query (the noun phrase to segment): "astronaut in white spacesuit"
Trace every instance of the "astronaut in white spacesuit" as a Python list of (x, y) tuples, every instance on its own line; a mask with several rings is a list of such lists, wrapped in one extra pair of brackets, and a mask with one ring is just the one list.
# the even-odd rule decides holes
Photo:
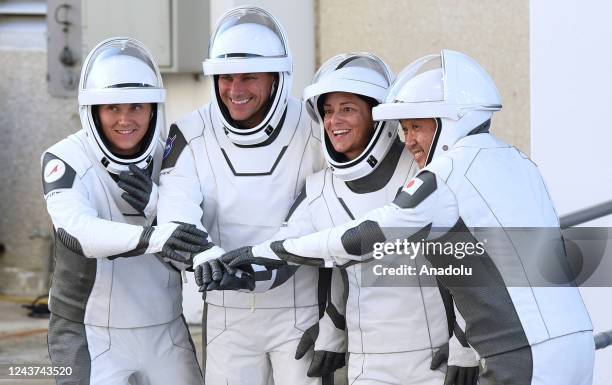
[(163, 147), (159, 135), (163, 120), (164, 89), (159, 71), (150, 54), (140, 42), (129, 38), (112, 38), (102, 42), (92, 50), (84, 62), (79, 87), (79, 105), (82, 129), (46, 150), (42, 155), (43, 187), (47, 209), (54, 225), (56, 250), (54, 271), (49, 304), (51, 312), (48, 339), (50, 357), (54, 365), (72, 367), (72, 377), (57, 377), (58, 384), (107, 384), (127, 385), (128, 380), (133, 384), (202, 384), (203, 380), (188, 331), (182, 315), (180, 273), (162, 260), (182, 260), (182, 253), (198, 253), (207, 246), (207, 234), (191, 225), (174, 223), (154, 225), (157, 199), (157, 178), (161, 165)]
[[(303, 186), (306, 176), (324, 167), (319, 135), (304, 112), (301, 102), (289, 96), (292, 82), (292, 60), (286, 36), (277, 20), (266, 11), (255, 7), (238, 7), (222, 16), (211, 39), (208, 58), (203, 63), (204, 73), (212, 79), (211, 101), (170, 126), (160, 180), (158, 214), (159, 223), (176, 221), (194, 224), (207, 231), (216, 246), (193, 260), (195, 271), (206, 256), (242, 246), (264, 241), (277, 232)], [(312, 351), (301, 361), (294, 358), (297, 345), (304, 332), (318, 321), (318, 268), (306, 267), (300, 269), (283, 285), (265, 293), (247, 293), (235, 291), (217, 291), (206, 294), (203, 325), (205, 348), (205, 381), (211, 384), (269, 384), (319, 384), (322, 378), (310, 378), (306, 375), (312, 359)], [(263, 270), (260, 274), (267, 275), (273, 273)]]
[[(397, 122), (373, 122), (371, 108), (382, 102), (394, 77), (388, 67), (380, 58), (368, 53), (349, 53), (334, 56), (321, 66), (311, 85), (304, 90), (304, 99), (312, 119), (320, 124), (325, 156), (329, 167), (308, 177), (305, 188), (291, 210), (291, 214), (285, 226), (293, 234), (304, 235), (345, 223), (393, 200), (399, 188), (414, 176), (418, 169), (413, 157), (397, 138)], [(332, 285), (341, 287), (333, 291), (317, 329), (312, 330), (315, 354), (319, 352), (319, 345), (334, 346), (339, 353), (344, 351), (343, 334), (338, 331), (334, 334), (333, 329), (345, 329), (339, 314), (346, 314), (350, 355), (348, 378), (349, 384), (473, 384), (478, 376), (478, 359), (471, 349), (462, 347), (456, 338), (451, 351), (453, 369), (445, 380), (445, 372), (430, 369), (432, 357), (448, 340), (454, 329), (454, 310), (448, 293), (433, 285), (421, 287), (417, 278), (402, 287), (378, 287), (363, 283), (363, 270), (371, 267), (371, 263), (353, 264), (341, 270), (334, 268)], [(202, 281), (211, 285), (214, 267), (210, 267)], [(346, 283), (348, 300), (344, 309), (342, 277)], [(321, 339), (316, 338), (319, 330), (328, 330)]]
[[(490, 120), (494, 112), (501, 109), (501, 99), (493, 81), (482, 67), (471, 58), (459, 52), (443, 50), (440, 55), (432, 55), (419, 59), (402, 71), (382, 104), (373, 109), (374, 120), (400, 120), (406, 139), (406, 145), (423, 168), (402, 189), (391, 204), (371, 211), (348, 223), (300, 238), (262, 244), (230, 253), (219, 260), (231, 270), (257, 262), (269, 266), (278, 266), (288, 262), (329, 266), (363, 262), (369, 259), (378, 243), (392, 241), (389, 229), (402, 227), (417, 242), (426, 239), (428, 244), (446, 243), (456, 247), (469, 243), (484, 246), (484, 252), (461, 256), (435, 251), (425, 256), (435, 268), (470, 267), (473, 275), (438, 275), (437, 279), (450, 291), (457, 309), (465, 323), (467, 341), (481, 357), (479, 383), (486, 385), (587, 385), (592, 383), (594, 344), (590, 319), (570, 273), (555, 285), (531, 284), (535, 272), (533, 261), (545, 262), (544, 275), (556, 269), (568, 272), (558, 219), (537, 167), (522, 153), (489, 134)], [(526, 240), (519, 237), (522, 228), (528, 228)]]

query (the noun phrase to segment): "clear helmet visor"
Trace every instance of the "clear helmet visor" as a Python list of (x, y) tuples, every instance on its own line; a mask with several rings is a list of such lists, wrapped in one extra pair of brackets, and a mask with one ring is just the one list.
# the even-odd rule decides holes
[(434, 117), (458, 120), (471, 111), (482, 111), (493, 112), (501, 109), (501, 98), (492, 80), (486, 71), (477, 63), (466, 55), (455, 51), (443, 50), (441, 54), (426, 56), (412, 63), (399, 74), (396, 81), (389, 90), (384, 104), (376, 107), (373, 112), (375, 120), (387, 120), (417, 118), (429, 118)]
[[(133, 164), (141, 168), (147, 167), (151, 162), (158, 143), (160, 129), (164, 124), (163, 104), (165, 100), (165, 91), (160, 73), (152, 56), (142, 43), (132, 38), (116, 37), (101, 42), (88, 55), (83, 64), (79, 87), (79, 111), (81, 122), (87, 133), (88, 142), (94, 156), (109, 172), (117, 174), (128, 169), (129, 165)], [(151, 104), (153, 108), (144, 134), (133, 153), (125, 154), (117, 151), (117, 143), (105, 135), (99, 112), (98, 105), (119, 104), (142, 104)]]
[(382, 102), (394, 77), (393, 73), (383, 61), (375, 55), (365, 52), (353, 52), (355, 53), (339, 54), (326, 61), (316, 73), (313, 79), (313, 84), (307, 87), (304, 92), (303, 98), (306, 102), (307, 111), (313, 120), (318, 120), (322, 124), (322, 117), (317, 105), (318, 98), (325, 94), (333, 92), (346, 92), (366, 96)]
[(292, 65), (288, 43), (285, 32), (277, 19), (265, 10), (255, 7), (239, 7), (228, 12), (221, 18), (214, 33), (211, 37), (209, 46), (208, 57), (204, 62), (204, 74), (209, 75), (228, 73), (265, 72), (288, 72), (292, 70)]
[(338, 92), (353, 94), (363, 98), (370, 107), (383, 101), (387, 91), (394, 78), (393, 74), (384, 61), (372, 54), (365, 52), (354, 52), (334, 56), (325, 62), (314, 76), (313, 83), (305, 89), (303, 97), (306, 103), (307, 110), (312, 119), (319, 123), (323, 140), (324, 155), (334, 174), (339, 178), (346, 181), (358, 179), (370, 174), (376, 169), (392, 145), (397, 135), (396, 125), (389, 123), (375, 123), (371, 128), (367, 142), (361, 152), (351, 159), (347, 158), (346, 154), (337, 152), (325, 128), (324, 105), (328, 95)]
[(165, 95), (161, 77), (151, 55), (141, 43), (133, 39), (127, 38), (114, 38), (103, 42), (91, 51), (86, 60), (82, 71), (79, 89), (79, 105), (111, 104), (116, 103), (164, 103)]

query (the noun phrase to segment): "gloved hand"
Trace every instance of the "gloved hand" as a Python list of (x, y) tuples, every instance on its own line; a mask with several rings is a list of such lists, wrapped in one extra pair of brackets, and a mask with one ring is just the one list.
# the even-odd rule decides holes
[(155, 216), (156, 207), (158, 196), (158, 188), (146, 171), (139, 168), (135, 165), (131, 164), (128, 171), (122, 171), (119, 175), (117, 185), (125, 191), (121, 196), (126, 201), (136, 210), (144, 214), (146, 218), (151, 218)]
[(193, 254), (204, 251), (212, 246), (209, 242), (207, 233), (199, 229), (194, 224), (176, 223), (172, 222), (152, 227), (152, 233), (149, 240), (149, 246), (146, 252), (153, 253), (158, 253), (162, 257), (164, 261), (172, 263), (176, 268), (183, 269), (192, 265)]
[[(430, 367), (431, 370), (435, 370), (441, 366), (444, 362), (448, 362), (444, 385), (476, 385), (479, 377), (479, 370), (478, 361), (476, 358), (473, 362), (470, 358), (467, 362), (461, 363), (461, 366), (449, 359), (449, 343), (445, 343), (433, 356)], [(465, 348), (461, 347), (461, 349), (468, 349), (472, 351), (471, 347)]]
[(214, 247), (199, 254), (194, 259), (194, 270), (196, 283), (199, 287), (199, 292), (215, 290), (238, 290), (243, 289), (252, 291), (255, 287), (255, 282), (253, 278), (243, 270), (235, 268), (229, 268), (223, 260), (223, 256), (227, 254), (222, 248), (215, 246)]
[[(315, 350), (313, 356), (311, 363), (307, 372), (307, 377), (322, 377), (332, 375), (334, 371), (344, 366), (345, 366), (345, 352), (338, 352)], [(300, 359), (309, 351), (313, 349), (319, 334), (319, 322), (305, 331), (299, 342), (298, 346), (296, 350), (295, 359)]]
[(272, 251), (270, 243), (266, 242), (256, 246), (247, 246), (230, 251), (221, 256), (220, 260), (231, 269), (232, 268), (240, 268), (248, 271), (253, 263), (254, 264), (261, 265), (270, 268), (277, 268), (285, 265), (288, 263), (281, 259)]

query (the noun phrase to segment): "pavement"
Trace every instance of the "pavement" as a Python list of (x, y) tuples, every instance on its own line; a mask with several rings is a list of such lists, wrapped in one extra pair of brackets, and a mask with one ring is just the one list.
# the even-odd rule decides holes
[[(51, 364), (47, 348), (47, 341), (48, 319), (40, 319), (28, 317), (29, 310), (22, 307), (22, 305), (30, 303), (33, 299), (25, 298), (0, 296), (0, 385), (55, 385), (55, 381), (51, 379), (39, 379), (33, 380), (17, 379), (6, 379), (7, 364), (46, 366)], [(201, 345), (202, 337), (200, 325), (190, 325), (190, 329), (197, 351), (199, 363), (202, 356)]]

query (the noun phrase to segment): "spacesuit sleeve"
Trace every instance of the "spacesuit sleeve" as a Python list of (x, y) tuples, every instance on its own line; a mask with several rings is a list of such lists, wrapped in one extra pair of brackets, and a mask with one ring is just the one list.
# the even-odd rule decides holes
[[(87, 257), (98, 258), (135, 255), (143, 254), (147, 248), (152, 229), (98, 218), (98, 214), (89, 192), (84, 183), (71, 166), (58, 157), (48, 152), (43, 155), (42, 162), (42, 176), (44, 195), (48, 212), (54, 225), (57, 239), (63, 243), (70, 249), (76, 253)], [(87, 172), (92, 172), (90, 168)]]
[(369, 259), (376, 244), (393, 241), (397, 238), (397, 229), (401, 228), (402, 238), (426, 238), (437, 215), (447, 215), (456, 216), (457, 209), (455, 197), (440, 178), (430, 171), (422, 171), (404, 186), (392, 203), (369, 212), (359, 218), (339, 226), (301, 237), (271, 244), (271, 249), (279, 258), (291, 263), (302, 264), (310, 264), (313, 259), (328, 267), (336, 265), (341, 266), (353, 261), (361, 262)]
[(173, 221), (193, 224), (203, 230), (202, 219), (203, 212), (201, 206), (203, 198), (196, 169), (194, 156), (180, 129), (176, 124), (172, 124), (166, 142), (160, 175), (158, 194), (157, 219), (159, 224)]

